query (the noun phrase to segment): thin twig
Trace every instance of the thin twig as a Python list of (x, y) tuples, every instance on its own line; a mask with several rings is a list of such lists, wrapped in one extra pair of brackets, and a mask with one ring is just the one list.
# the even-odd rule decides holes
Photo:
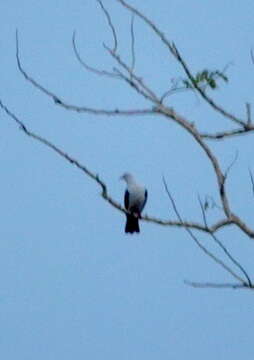
[[(93, 114), (96, 115), (119, 116), (119, 115), (123, 116), (150, 115), (160, 114), (175, 121), (191, 134), (207, 155), (212, 164), (217, 178), (220, 196), (224, 211), (230, 222), (236, 225), (251, 238), (254, 238), (254, 231), (247, 226), (239, 217), (231, 212), (225, 191), (224, 180), (224, 176), (221, 170), (218, 162), (208, 146), (204, 142), (196, 128), (185, 119), (174, 111), (173, 109), (160, 104), (159, 100), (153, 92), (146, 86), (142, 80), (132, 73), (132, 75), (139, 84), (151, 94), (151, 100), (157, 105), (151, 109), (142, 109), (120, 110), (117, 108), (113, 110), (103, 109), (98, 109), (86, 107), (82, 107), (68, 104), (61, 99), (55, 94), (45, 88), (26, 73), (21, 64), (19, 53), (19, 47), (18, 34), (16, 31), (16, 56), (18, 67), (23, 76), (38, 89), (43, 93), (50, 97), (54, 100), (55, 104), (59, 105), (68, 110)], [(117, 56), (108, 48), (107, 48), (111, 55), (121, 62), (121, 60), (117, 54)], [(130, 71), (128, 66), (123, 62), (123, 68), (127, 67), (125, 71)]]
[(116, 68), (112, 68), (119, 77), (120, 78), (128, 83), (131, 87), (131, 88), (135, 89), (136, 92), (142, 95), (145, 99), (150, 100), (151, 100), (151, 97), (139, 86), (138, 85), (132, 76), (128, 77), (122, 72), (118, 69)]
[(134, 22), (135, 16), (133, 13), (131, 16), (131, 53), (132, 57), (131, 66), (131, 71), (132, 73), (135, 67), (136, 58), (135, 57), (135, 41), (134, 26)]
[(205, 283), (189, 281), (190, 280), (186, 280), (183, 282), (187, 285), (197, 288), (217, 288), (224, 289), (222, 288), (240, 289), (253, 289), (253, 286), (248, 286), (247, 284), (231, 283), (215, 283), (205, 282)]
[(136, 109), (124, 110), (116, 108), (112, 110), (104, 109), (99, 109), (82, 106), (78, 106), (69, 104), (60, 98), (60, 97), (44, 87), (28, 74), (24, 69), (21, 63), (19, 51), (19, 43), (18, 32), (16, 29), (16, 57), (18, 68), (21, 73), (27, 81), (29, 81), (32, 85), (38, 89), (43, 93), (48, 96), (53, 100), (55, 104), (60, 106), (68, 110), (74, 111), (79, 113), (83, 113), (82, 112), (96, 115), (117, 116), (121, 115), (122, 116), (150, 115), (154, 114), (156, 112), (152, 109)]
[(135, 74), (132, 70), (122, 59), (119, 54), (114, 53), (114, 52), (104, 44), (105, 49), (109, 52), (109, 53), (116, 61), (129, 75), (131, 79), (136, 81), (143, 89), (145, 92), (148, 99), (149, 97), (149, 100), (156, 104), (159, 104), (159, 100), (154, 92), (146, 85), (142, 79)]
[[(242, 283), (245, 283), (243, 279), (239, 276), (221, 260), (207, 249), (197, 238), (189, 228), (184, 228), (187, 232), (202, 251), (208, 256), (216, 263), (229, 273), (236, 279)], [(180, 221), (182, 222), (182, 218), (176, 206), (175, 200), (173, 198), (168, 188), (165, 178), (163, 176), (163, 181), (166, 192), (170, 200), (175, 213)]]
[(225, 117), (242, 126), (245, 126), (245, 122), (234, 115), (228, 112), (218, 105), (199, 87), (189, 69), (186, 63), (178, 50), (173, 42), (170, 42), (160, 29), (146, 16), (134, 7), (132, 6), (124, 0), (117, 0), (121, 5), (133, 13), (141, 19), (150, 27), (166, 46), (170, 52), (181, 65), (188, 78), (191, 82), (193, 86), (198, 92), (201, 96), (212, 108), (220, 113)]
[(246, 105), (247, 122), (247, 125), (250, 126), (251, 122), (251, 104), (247, 102)]
[[(209, 234), (217, 245), (221, 248), (226, 255), (232, 262), (244, 275), (250, 287), (252, 286), (252, 283), (249, 276), (246, 271), (243, 267), (231, 254), (224, 245), (218, 238), (214, 233), (209, 233)], [(204, 224), (208, 229), (208, 227), (207, 219), (204, 207), (200, 197), (199, 195), (198, 198), (202, 213)]]
[(254, 180), (253, 175), (251, 170), (249, 168), (249, 173), (251, 181), (252, 187), (252, 191), (254, 197)]
[(164, 92), (160, 98), (160, 102), (163, 103), (163, 102), (167, 97), (181, 92), (185, 92), (190, 90), (192, 90), (185, 87), (176, 87), (178, 88), (173, 87), (168, 90)]
[(225, 182), (227, 178), (230, 171), (236, 162), (238, 158), (239, 153), (238, 149), (235, 154), (234, 158), (227, 168), (224, 174), (225, 180)]
[(197, 143), (198, 143), (205, 153), (212, 165), (217, 179), (218, 187), (222, 205), (226, 216), (229, 218), (231, 217), (231, 211), (225, 187), (225, 179), (217, 159), (208, 146), (203, 140), (198, 132), (195, 127), (191, 124), (184, 118), (175, 112), (174, 109), (166, 107), (162, 104), (157, 107), (157, 111), (163, 115), (172, 119), (184, 128), (190, 133)]
[(117, 37), (114, 25), (113, 25), (110, 14), (104, 6), (101, 0), (95, 0), (99, 3), (102, 10), (105, 15), (108, 22), (108, 24), (112, 32), (113, 37), (114, 41), (114, 45), (112, 51), (115, 52), (116, 52), (118, 45)]
[(117, 79), (118, 78), (117, 74), (105, 70), (101, 70), (91, 66), (87, 64), (81, 56), (78, 50), (76, 42), (76, 33), (75, 31), (73, 32), (72, 41), (73, 49), (76, 57), (80, 64), (88, 71), (96, 74), (97, 75), (104, 76), (108, 76), (108, 77)]
[[(6, 105), (0, 100), (0, 106), (10, 118), (18, 124), (20, 128), (27, 136), (31, 137), (44, 145), (48, 147), (66, 160), (70, 163), (74, 165), (88, 176), (99, 184), (102, 190), (102, 197), (115, 208), (124, 213), (128, 213), (125, 209), (108, 195), (106, 184), (101, 180), (99, 176), (91, 171), (71, 156), (59, 148), (54, 144), (46, 139), (35, 133), (29, 130), (26, 126), (14, 113), (10, 111)], [(215, 232), (224, 227), (232, 225), (232, 222), (227, 219), (223, 219), (219, 221), (213, 225), (208, 229), (201, 224), (193, 222), (186, 222), (171, 220), (166, 220), (160, 219), (153, 217), (149, 217), (148, 215), (144, 215), (140, 218), (144, 221), (149, 222), (160, 225), (166, 226), (179, 227), (192, 228), (200, 231), (207, 232)]]
[(236, 129), (214, 133), (200, 133), (201, 138), (209, 140), (223, 140), (227, 138), (230, 138), (235, 136), (244, 135), (248, 133), (250, 133), (254, 131), (254, 126), (251, 124), (250, 124), (244, 128), (243, 127)]
[(175, 55), (175, 57), (182, 66), (188, 78), (191, 82), (193, 86), (198, 92), (205, 101), (216, 111), (223, 115), (223, 116), (244, 127), (247, 126), (245, 122), (234, 115), (230, 113), (214, 102), (214, 100), (210, 97), (207, 94), (197, 83), (189, 68), (188, 67), (186, 62), (184, 61), (182, 56), (177, 48), (175, 44), (173, 44)]

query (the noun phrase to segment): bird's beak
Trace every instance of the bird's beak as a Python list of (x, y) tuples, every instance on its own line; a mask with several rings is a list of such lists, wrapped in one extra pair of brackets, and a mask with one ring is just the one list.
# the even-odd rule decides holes
[(119, 181), (122, 180), (123, 180), (123, 176), (120, 176)]

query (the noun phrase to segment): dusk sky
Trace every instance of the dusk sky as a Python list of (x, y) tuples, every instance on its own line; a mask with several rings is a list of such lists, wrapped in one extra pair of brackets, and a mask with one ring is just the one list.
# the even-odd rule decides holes
[[(1, 109), (0, 116), (1, 212), (0, 273), (0, 358), (7, 360), (67, 360), (71, 359), (150, 360), (187, 359), (226, 360), (253, 360), (254, 307), (253, 292), (249, 290), (194, 288), (185, 284), (184, 280), (203, 282), (235, 282), (229, 275), (203, 254), (184, 229), (162, 226), (142, 221), (140, 235), (124, 234), (125, 216), (102, 199), (98, 185), (87, 176), (51, 150), (25, 135)], [(112, 35), (98, 2), (94, 0), (59, 1), (1, 0), (0, 5), (0, 99), (29, 129), (51, 141), (103, 179), (111, 196), (123, 205), (125, 184), (118, 179), (126, 171), (131, 172), (148, 190), (148, 199), (144, 214), (163, 219), (177, 219), (161, 181), (164, 175), (182, 217), (187, 220), (202, 222), (202, 215), (198, 201), (198, 195), (203, 199), (209, 195), (219, 204), (219, 196), (213, 169), (201, 149), (183, 129), (161, 116), (99, 116), (65, 110), (25, 80), (17, 67), (15, 55), (15, 29), (19, 30), (20, 54), (24, 69), (42, 85), (70, 104), (105, 109), (142, 109), (151, 105), (123, 81), (100, 76), (86, 71), (76, 59), (72, 45), (72, 34), (75, 29), (78, 49), (89, 65), (109, 71), (118, 66), (103, 47), (103, 43), (112, 46)], [(208, 93), (229, 111), (241, 117), (246, 117), (246, 102), (253, 103), (254, 65), (251, 60), (250, 49), (254, 47), (254, 4), (252, 0), (196, 1), (131, 0), (131, 4), (147, 15), (178, 48), (194, 73), (204, 69), (221, 70), (227, 67), (228, 84), (220, 80), (218, 89)], [(209, 143), (224, 171), (239, 153), (227, 180), (227, 188), (232, 207), (249, 225), (253, 226), (254, 201), (248, 169), (254, 170), (253, 149), (253, 135)], [(143, 22), (136, 18), (134, 25), (135, 37), (136, 73), (160, 95), (171, 86), (171, 79), (184, 78), (183, 71), (158, 38)], [(212, 131), (232, 128), (232, 123), (213, 110), (192, 92), (182, 92), (168, 98), (166, 102), (203, 131)], [(254, 279), (254, 242), (232, 227), (218, 231), (218, 236)], [(104, 4), (110, 13), (118, 35), (118, 52), (127, 63), (131, 63), (130, 13), (115, 0), (105, 0)], [(207, 235), (195, 232), (199, 240), (228, 263), (223, 254)], [(207, 212), (209, 224), (222, 217), (221, 209), (215, 208)]]

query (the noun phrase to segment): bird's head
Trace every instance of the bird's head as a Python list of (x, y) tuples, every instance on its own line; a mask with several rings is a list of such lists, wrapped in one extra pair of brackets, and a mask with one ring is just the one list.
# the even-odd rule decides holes
[(123, 180), (127, 183), (133, 181), (133, 176), (129, 173), (127, 172), (123, 174), (120, 178), (120, 180)]

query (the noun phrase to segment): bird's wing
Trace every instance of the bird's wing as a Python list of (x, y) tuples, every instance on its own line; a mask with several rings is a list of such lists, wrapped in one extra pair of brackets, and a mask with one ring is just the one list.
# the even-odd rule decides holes
[(143, 203), (140, 208), (140, 211), (141, 213), (144, 208), (147, 201), (148, 193), (146, 189), (145, 190), (144, 199)]
[(124, 204), (127, 211), (129, 208), (129, 191), (127, 190), (126, 189), (124, 199)]

